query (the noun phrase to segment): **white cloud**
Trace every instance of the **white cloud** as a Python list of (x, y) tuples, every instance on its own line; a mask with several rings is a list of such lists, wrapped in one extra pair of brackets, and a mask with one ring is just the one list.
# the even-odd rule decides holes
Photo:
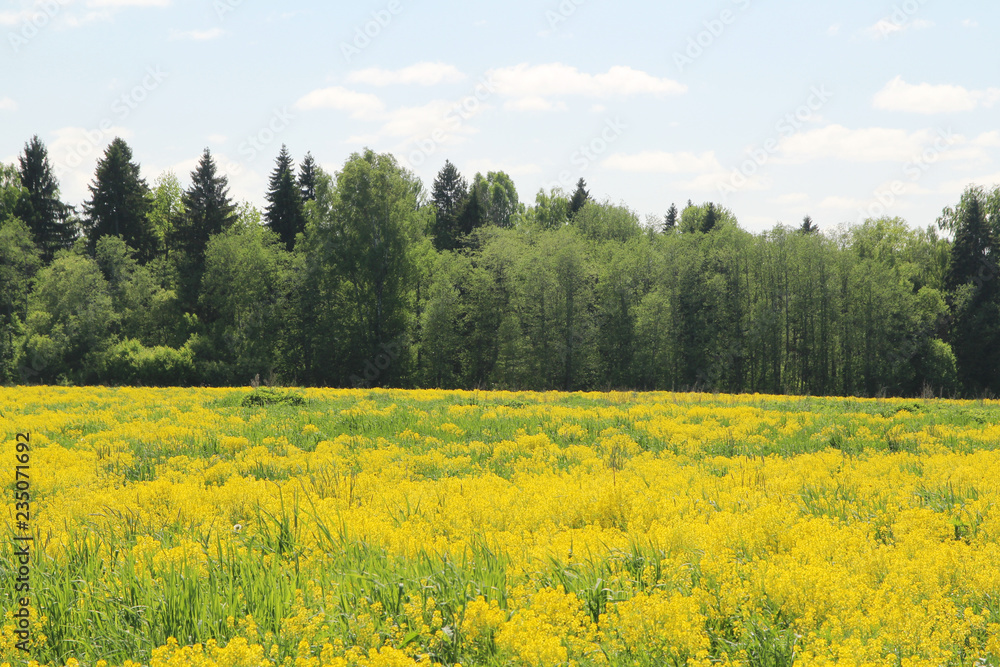
[[(611, 67), (606, 73), (594, 74), (583, 73), (571, 66), (555, 63), (532, 66), (526, 63), (490, 71), (487, 76), (490, 85), (502, 95), (522, 100), (534, 100), (557, 96), (581, 96), (601, 98), (635, 95), (677, 95), (687, 92), (687, 86), (672, 80), (653, 76), (647, 73), (624, 66)], [(515, 105), (512, 109), (524, 108), (535, 111), (539, 105), (536, 100), (519, 107)]]
[(768, 202), (783, 206), (802, 206), (808, 204), (810, 197), (804, 193), (789, 193), (769, 199)]
[(840, 34), (841, 28), (841, 24), (837, 23), (830, 26), (827, 30), (827, 34), (830, 36), (836, 36)]
[(208, 41), (222, 36), (225, 32), (220, 28), (216, 27), (211, 29), (205, 30), (176, 31), (172, 32), (170, 38), (174, 40)]
[(906, 15), (902, 16), (892, 16), (881, 19), (873, 25), (867, 28), (862, 31), (872, 39), (885, 39), (894, 34), (904, 32), (910, 30), (916, 30), (927, 29), (934, 26), (933, 22), (924, 19), (906, 20)]
[(844, 210), (856, 211), (857, 209), (862, 208), (870, 203), (865, 200), (839, 196), (828, 196), (819, 203), (819, 208), (823, 209)]
[(215, 144), (224, 144), (227, 140), (227, 136), (220, 134), (210, 134), (207, 138), (210, 143)]
[(2, 97), (0, 100), (0, 111), (14, 111), (17, 109), (17, 105), (15, 101), (9, 97)]
[(954, 195), (962, 193), (969, 185), (980, 185), (991, 189), (1000, 185), (1000, 172), (995, 173), (982, 176), (951, 181), (943, 184), (940, 188), (941, 194)]
[(60, 184), (61, 191), (66, 201), (78, 204), (90, 197), (87, 186), (92, 180), (97, 160), (102, 157), (106, 148), (116, 136), (128, 140), (132, 137), (132, 132), (126, 128), (118, 126), (112, 126), (99, 129), (88, 129), (80, 127), (66, 127), (58, 129), (53, 132), (55, 139), (46, 143)]
[(353, 91), (340, 87), (332, 87), (313, 91), (299, 99), (294, 105), (296, 109), (303, 110), (330, 109), (348, 112), (353, 118), (363, 119), (382, 114), (384, 110), (384, 106), (380, 99), (374, 95)]
[(171, 0), (87, 0), (86, 6), (91, 7), (100, 8), (109, 7), (113, 8), (128, 7), (167, 7), (171, 5)]
[(531, 176), (539, 174), (543, 171), (539, 165), (532, 163), (513, 164), (486, 159), (480, 160), (472, 160), (466, 163), (464, 167), (468, 173), (480, 173), (484, 174), (492, 172), (502, 171), (511, 176)]
[(661, 151), (647, 151), (630, 155), (622, 153), (613, 154), (603, 161), (603, 165), (607, 168), (620, 171), (650, 173), (668, 173), (672, 174), (705, 172), (722, 173), (724, 170), (713, 152), (698, 154), (687, 152), (672, 153)]
[(990, 107), (1000, 100), (1000, 88), (991, 88), (984, 90), (971, 90), (955, 85), (936, 85), (925, 83), (915, 85), (906, 83), (901, 76), (897, 76), (875, 95), (874, 102), (875, 108), (883, 110), (930, 114), (963, 112), (975, 110), (981, 106)]
[(973, 143), (978, 146), (990, 148), (1000, 148), (1000, 131), (995, 130), (993, 131), (984, 133), (975, 139)]
[(968, 28), (978, 28), (980, 24), (976, 21), (971, 19), (964, 19), (961, 23), (962, 26)]
[(781, 155), (785, 161), (798, 162), (828, 158), (840, 159), (851, 162), (872, 162), (889, 161), (904, 162), (921, 153), (941, 136), (933, 130), (922, 130), (909, 133), (901, 129), (875, 128), (852, 129), (836, 124), (817, 129), (803, 132), (784, 139), (780, 143)]
[(540, 111), (544, 112), (551, 111), (566, 111), (568, 108), (564, 102), (554, 102), (541, 97), (534, 96), (508, 100), (504, 105), (504, 109), (512, 111)]
[(388, 70), (374, 67), (352, 72), (347, 76), (347, 81), (351, 83), (359, 83), (377, 86), (383, 86), (401, 84), (412, 84), (430, 86), (442, 83), (453, 83), (461, 81), (467, 77), (455, 67), (439, 62), (422, 62), (397, 70)]

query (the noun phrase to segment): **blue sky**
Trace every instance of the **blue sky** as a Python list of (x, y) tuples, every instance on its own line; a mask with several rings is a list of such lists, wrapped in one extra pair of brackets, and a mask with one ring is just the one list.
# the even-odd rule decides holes
[(429, 187), (447, 158), (470, 180), (476, 171), (504, 170), (512, 176), (523, 202), (532, 203), (539, 188), (572, 187), (583, 176), (595, 198), (625, 204), (642, 216), (663, 214), (671, 203), (715, 201), (732, 209), (743, 227), (755, 232), (810, 215), (825, 229), (882, 214), (902, 216), (915, 226), (926, 226), (971, 183), (1000, 184), (1000, 97), (995, 40), (1000, 33), (1000, 5), (973, 1), (721, 0), (706, 2), (603, 2), (596, 0), (473, 2), (418, 0), (267, 3), (257, 0), (4, 0), (0, 5), (0, 160), (11, 163), (33, 133), (41, 136), (58, 166), (64, 199), (77, 206), (85, 199), (97, 158), (115, 135), (126, 138), (151, 185), (166, 170), (174, 171), (185, 186), (201, 150), (210, 147), (230, 180), (234, 197), (261, 205), (269, 172), (283, 142), (299, 161), (308, 150), (331, 173), (352, 153), (367, 147), (394, 154)]

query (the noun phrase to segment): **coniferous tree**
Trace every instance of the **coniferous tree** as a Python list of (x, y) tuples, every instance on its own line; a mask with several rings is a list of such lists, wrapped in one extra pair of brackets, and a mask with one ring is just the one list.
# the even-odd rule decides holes
[(576, 214), (590, 199), (590, 193), (586, 189), (586, 181), (581, 177), (576, 185), (576, 189), (570, 201), (570, 217)]
[(803, 222), (800, 228), (800, 232), (804, 234), (810, 234), (818, 232), (819, 228), (817, 225), (815, 225), (811, 217), (807, 215), (804, 217)]
[(997, 263), (998, 244), (985, 211), (985, 193), (979, 188), (971, 188), (964, 194), (957, 213), (955, 237), (952, 247), (947, 282), (952, 304), (951, 341), (958, 367), (959, 379), (968, 392), (1000, 391), (1000, 287), (997, 283), (1000, 273)]
[(957, 223), (947, 278), (948, 288), (953, 291), (961, 286), (973, 281), (984, 267), (989, 267), (991, 262), (996, 264), (996, 241), (985, 214), (980, 190), (971, 189), (964, 195)]
[(714, 203), (709, 202), (707, 205), (702, 223), (702, 227), (701, 231), (706, 233), (710, 232), (715, 228), (718, 221), (718, 213)]
[(677, 206), (672, 203), (664, 219), (664, 224), (663, 231), (668, 232), (673, 231), (677, 225), (679, 216)]
[(36, 135), (25, 145), (23, 153), (19, 158), (19, 172), (21, 184), (26, 191), (26, 195), (19, 200), (16, 213), (27, 225), (45, 263), (51, 261), (56, 250), (69, 247), (75, 235), (72, 214), (72, 208), (62, 203), (59, 198), (59, 189), (45, 144)]
[(139, 164), (132, 161), (132, 150), (122, 138), (116, 137), (106, 150), (104, 156), (98, 162), (94, 181), (89, 187), (91, 198), (83, 206), (86, 217), (88, 243), (92, 252), (101, 237), (107, 235), (121, 236), (130, 247), (135, 250), (140, 261), (146, 261), (152, 258), (156, 251), (154, 234), (148, 219), (150, 207), (149, 188), (145, 180), (141, 177)]
[(317, 174), (318, 166), (310, 151), (308, 152), (302, 162), (298, 179), (298, 183), (303, 203), (316, 200), (316, 196)]
[(181, 196), (183, 214), (179, 216), (171, 233), (171, 246), (181, 252), (175, 257), (179, 278), (179, 296), (184, 307), (190, 311), (196, 310), (204, 268), (205, 250), (211, 237), (230, 229), (236, 219), (236, 209), (229, 197), (228, 178), (217, 173), (217, 167), (210, 150), (206, 148), (196, 168), (191, 174), (191, 185)]
[(199, 260), (203, 257), (205, 248), (211, 236), (227, 230), (236, 221), (236, 209), (229, 196), (228, 177), (217, 174), (217, 167), (209, 149), (206, 148), (196, 168), (191, 174), (191, 185), (182, 196), (184, 214), (174, 232), (176, 246)]
[(462, 233), (459, 228), (460, 220), (469, 195), (467, 182), (461, 175), (453, 163), (446, 161), (445, 165), (438, 174), (433, 184), (432, 201), (436, 211), (436, 218), (433, 231), (433, 239), (435, 247), (439, 250), (453, 249), (457, 247), (459, 237)]
[(276, 233), (290, 252), (294, 246), (296, 234), (305, 230), (305, 220), (301, 190), (296, 182), (292, 158), (286, 146), (282, 144), (282, 148), (276, 161), (276, 166), (271, 176), (266, 197), (268, 204), (265, 210), (266, 225)]

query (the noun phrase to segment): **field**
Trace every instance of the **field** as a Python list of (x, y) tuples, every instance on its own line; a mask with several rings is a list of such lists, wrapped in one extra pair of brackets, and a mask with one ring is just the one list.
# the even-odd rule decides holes
[[(6, 528), (0, 550), (0, 663), (96, 666), (138, 665), (399, 667), (420, 664), (513, 666), (816, 665), (936, 666), (1000, 664), (1000, 403), (680, 394), (447, 392), (439, 391), (0, 388), (0, 457)], [(20, 607), (18, 537), (32, 536), (27, 612)], [(15, 516), (16, 467), (26, 461), (31, 515), (21, 526)], [(18, 447), (17, 433), (30, 435), (30, 446)]]

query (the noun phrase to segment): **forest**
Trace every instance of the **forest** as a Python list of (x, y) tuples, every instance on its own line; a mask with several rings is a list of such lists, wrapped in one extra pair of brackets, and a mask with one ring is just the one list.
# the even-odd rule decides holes
[(582, 178), (573, 192), (540, 190), (530, 204), (521, 201), (510, 177), (501, 171), (465, 178), (446, 161), (429, 190), (390, 154), (355, 152), (335, 174), (326, 173), (309, 153), (298, 164), (283, 145), (270, 177), (264, 210), (234, 201), (209, 149), (205, 150), (187, 186), (169, 172), (148, 183), (127, 142), (117, 137), (98, 160), (87, 198), (79, 210), (64, 203), (47, 148), (37, 136), (26, 143), (15, 164), (0, 167), (0, 384), (238, 386), (253, 383), (307, 386), (567, 390), (685, 390), (823, 395), (980, 397), (1000, 394), (1000, 294), (996, 259), (1000, 250), (1000, 190), (972, 186), (927, 229), (915, 229), (897, 217), (821, 229), (809, 218), (755, 235), (741, 228), (731, 210), (714, 203), (672, 205), (663, 217), (642, 219), (625, 205), (592, 199)]

